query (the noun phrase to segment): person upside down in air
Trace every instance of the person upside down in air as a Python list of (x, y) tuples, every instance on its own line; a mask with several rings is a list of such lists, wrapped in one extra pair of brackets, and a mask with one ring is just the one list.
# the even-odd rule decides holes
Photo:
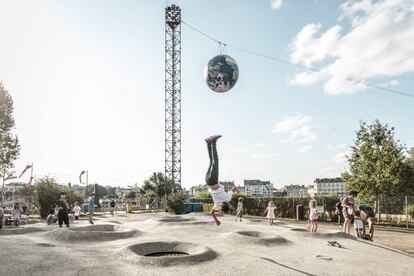
[(212, 197), (214, 204), (212, 209), (211, 214), (218, 227), (221, 223), (217, 218), (216, 213), (221, 210), (224, 212), (228, 212), (229, 210), (228, 202), (232, 199), (233, 192), (238, 192), (238, 189), (234, 186), (229, 192), (225, 192), (223, 185), (219, 184), (218, 178), (219, 174), (219, 167), (217, 149), (216, 144), (217, 140), (222, 136), (220, 135), (216, 135), (205, 139), (207, 145), (210, 163), (206, 176), (206, 183), (209, 187), (209, 191)]

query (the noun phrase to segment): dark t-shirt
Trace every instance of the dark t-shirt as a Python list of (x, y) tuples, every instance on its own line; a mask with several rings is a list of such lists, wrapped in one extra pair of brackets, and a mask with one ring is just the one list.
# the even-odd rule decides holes
[(64, 200), (59, 199), (56, 204), (59, 208), (61, 207), (63, 208), (58, 210), (60, 211), (67, 212), (67, 201), (62, 201)]
[(342, 205), (341, 201), (340, 201), (336, 203), (335, 207), (341, 212), (342, 212)]
[(366, 204), (362, 204), (359, 206), (359, 210), (363, 211), (367, 216), (368, 217), (374, 218), (375, 217), (375, 213), (373, 209), (373, 208)]

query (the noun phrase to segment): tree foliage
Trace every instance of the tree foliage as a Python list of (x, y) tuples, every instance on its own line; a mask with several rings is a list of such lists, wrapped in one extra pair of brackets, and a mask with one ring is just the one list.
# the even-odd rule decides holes
[(167, 195), (171, 194), (174, 190), (178, 190), (181, 188), (179, 187), (174, 185), (173, 181), (170, 180), (166, 178), (162, 172), (154, 172), (150, 177), (149, 179), (144, 181), (143, 185), (140, 187), (139, 192), (140, 195), (148, 198), (153, 197), (165, 197), (166, 193)]
[(13, 167), (13, 162), (18, 158), (20, 149), (18, 137), (12, 133), (15, 123), (13, 117), (13, 100), (8, 92), (0, 82), (0, 168), (9, 168)]
[(180, 188), (178, 188), (171, 194), (169, 194), (165, 202), (165, 204), (167, 211), (176, 214), (183, 214), (184, 212), (184, 205), (188, 200), (189, 198), (187, 193)]
[(373, 198), (381, 194), (390, 196), (400, 193), (405, 193), (409, 190), (410, 182), (410, 169), (406, 160), (406, 148), (399, 143), (401, 142), (394, 137), (395, 132), (394, 128), (382, 123), (378, 120), (376, 120), (370, 124), (362, 121), (360, 124), (360, 128), (356, 133), (355, 145), (351, 147), (352, 151), (351, 155), (347, 157), (349, 164), (349, 171), (341, 175), (347, 184), (347, 188), (357, 191), (365, 198)]
[(55, 204), (60, 197), (60, 192), (65, 192), (67, 200), (69, 205), (73, 206), (74, 202), (78, 202), (79, 204), (83, 204), (83, 199), (81, 195), (73, 190), (71, 187), (67, 187), (59, 186), (54, 178), (48, 177), (47, 176), (37, 180), (35, 186), (35, 194), (36, 204), (39, 208), (41, 217), (46, 218), (49, 210), (54, 209)]

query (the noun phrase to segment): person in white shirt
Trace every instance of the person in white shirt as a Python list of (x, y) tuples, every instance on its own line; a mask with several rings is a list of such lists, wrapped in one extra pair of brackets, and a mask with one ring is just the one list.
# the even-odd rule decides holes
[(206, 183), (209, 187), (209, 191), (212, 197), (214, 204), (212, 209), (211, 214), (218, 227), (222, 223), (217, 219), (216, 212), (221, 210), (224, 212), (228, 212), (229, 210), (228, 202), (232, 199), (233, 192), (238, 192), (238, 189), (234, 186), (229, 192), (225, 192), (223, 185), (220, 185), (218, 180), (219, 172), (218, 154), (217, 153), (216, 142), (222, 135), (217, 135), (209, 137), (205, 140), (207, 144), (210, 163), (206, 176)]
[(362, 220), (360, 211), (358, 210), (355, 211), (354, 222), (354, 227), (355, 233), (357, 237), (362, 238), (363, 236), (364, 229), (364, 225)]
[(73, 209), (75, 220), (79, 220), (81, 209), (81, 207), (80, 207), (78, 202), (75, 202), (75, 207)]

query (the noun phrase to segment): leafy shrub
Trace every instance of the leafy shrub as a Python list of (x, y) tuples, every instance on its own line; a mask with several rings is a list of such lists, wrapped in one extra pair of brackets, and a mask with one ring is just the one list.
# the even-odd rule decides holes
[(73, 190), (72, 188), (68, 187), (62, 187), (57, 184), (54, 178), (48, 177), (44, 177), (36, 181), (35, 196), (36, 204), (39, 209), (41, 218), (46, 218), (49, 210), (53, 209), (55, 206), (55, 204), (60, 197), (60, 192), (65, 192), (67, 200), (69, 205), (73, 206), (74, 202), (78, 202), (79, 204), (83, 204), (83, 199), (81, 195)]
[(36, 204), (38, 207), (42, 218), (46, 218), (49, 210), (54, 208), (54, 204), (59, 198), (60, 191), (58, 186), (54, 178), (49, 177), (45, 177), (40, 179), (36, 181), (36, 190), (35, 194)]
[(167, 197), (165, 204), (167, 211), (176, 214), (183, 214), (184, 212), (184, 205), (188, 200), (188, 194), (181, 190), (178, 190)]

